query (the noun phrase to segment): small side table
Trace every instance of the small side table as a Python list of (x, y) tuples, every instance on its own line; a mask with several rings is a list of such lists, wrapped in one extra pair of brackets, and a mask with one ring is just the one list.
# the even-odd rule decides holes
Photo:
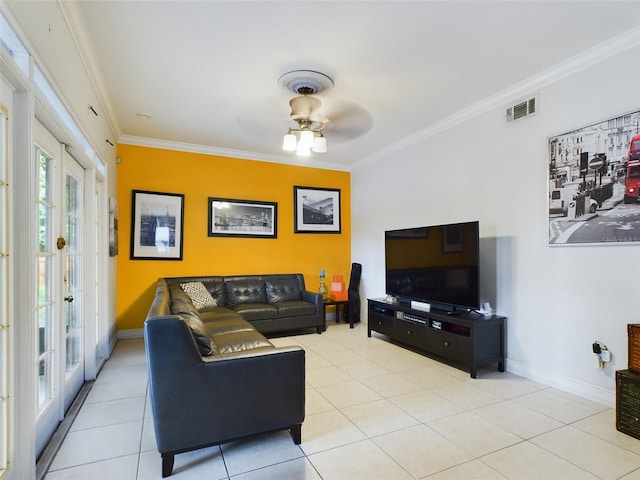
[[(336, 309), (336, 323), (340, 323), (340, 311), (342, 306), (342, 315), (344, 318), (345, 309), (348, 308), (349, 300), (336, 300), (328, 299), (323, 301), (323, 318), (324, 328), (326, 331), (326, 310), (327, 306), (335, 305)], [(349, 318), (350, 328), (354, 328), (353, 318)]]

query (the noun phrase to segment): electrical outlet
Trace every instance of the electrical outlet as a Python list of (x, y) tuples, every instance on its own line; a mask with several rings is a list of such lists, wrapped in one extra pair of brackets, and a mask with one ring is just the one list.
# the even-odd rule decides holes
[(611, 352), (608, 350), (601, 350), (600, 355), (599, 353), (601, 361), (606, 363), (611, 361)]

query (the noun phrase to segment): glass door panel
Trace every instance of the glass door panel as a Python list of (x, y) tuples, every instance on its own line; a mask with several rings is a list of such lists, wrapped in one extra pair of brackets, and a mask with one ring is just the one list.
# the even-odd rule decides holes
[(64, 164), (64, 223), (65, 246), (62, 251), (64, 274), (63, 303), (65, 350), (66, 354), (65, 361), (64, 405), (65, 409), (69, 406), (84, 383), (83, 320), (82, 270), (83, 238), (82, 233), (84, 205), (83, 199), (84, 181), (84, 169), (69, 155), (65, 153)]
[(36, 200), (38, 240), (36, 252), (36, 296), (37, 302), (35, 307), (36, 335), (36, 363), (38, 384), (36, 389), (38, 396), (38, 414), (42, 414), (53, 397), (54, 379), (53, 366), (54, 344), (54, 313), (52, 307), (54, 303), (53, 280), (53, 263), (55, 256), (53, 237), (53, 230), (55, 222), (52, 189), (52, 182), (53, 158), (37, 146), (35, 152), (37, 169), (38, 195)]
[(63, 293), (63, 307), (65, 323), (64, 327), (65, 349), (66, 354), (65, 365), (64, 405), (66, 409), (71, 403), (84, 382), (83, 321), (82, 261), (83, 249), (83, 210), (84, 170), (73, 158), (65, 153), (64, 166), (64, 174), (65, 194), (64, 203), (65, 247), (63, 251), (64, 284)]

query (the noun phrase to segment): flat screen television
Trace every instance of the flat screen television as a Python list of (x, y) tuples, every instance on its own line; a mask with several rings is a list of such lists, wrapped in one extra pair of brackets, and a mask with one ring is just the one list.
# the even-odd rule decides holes
[(385, 231), (385, 267), (386, 293), (395, 297), (402, 303), (414, 301), (429, 303), (432, 309), (454, 313), (463, 310), (474, 310), (479, 308), (479, 221), (420, 227)]

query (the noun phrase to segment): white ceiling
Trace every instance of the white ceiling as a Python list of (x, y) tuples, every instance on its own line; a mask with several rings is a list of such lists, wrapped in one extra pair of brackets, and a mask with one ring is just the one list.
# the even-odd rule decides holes
[[(411, 138), (468, 107), (496, 95), (640, 24), (640, 2), (636, 1), (327, 1), (79, 1), (79, 5), (104, 78), (112, 121), (122, 142), (135, 143), (153, 139), (199, 146), (209, 151), (249, 158), (314, 165), (347, 170), (407, 143)], [(295, 68), (321, 71), (332, 78), (336, 86), (320, 94), (324, 113), (332, 122), (327, 133), (328, 152), (303, 161), (281, 150), (281, 139), (288, 126), (289, 100), (293, 95), (278, 84), (278, 77)], [(136, 113), (150, 113), (148, 121), (137, 118)]]

